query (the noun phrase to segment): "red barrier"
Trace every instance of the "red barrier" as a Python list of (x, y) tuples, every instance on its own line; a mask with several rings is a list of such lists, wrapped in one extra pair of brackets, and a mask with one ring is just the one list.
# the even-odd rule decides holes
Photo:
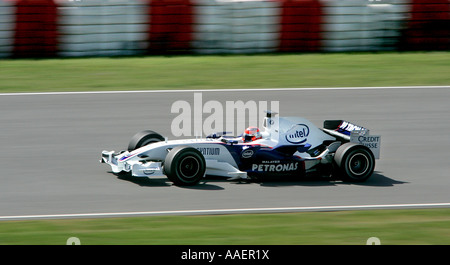
[(20, 0), (16, 2), (14, 45), (13, 56), (21, 58), (26, 57), (51, 57), (56, 56), (57, 50), (57, 6), (53, 0)]
[(190, 51), (193, 31), (193, 10), (191, 0), (154, 0), (149, 2), (149, 48), (148, 46), (149, 53), (184, 53)]
[(280, 45), (279, 50), (283, 52), (288, 52), (319, 51), (321, 47), (321, 31), (322, 11), (322, 7), (319, 0), (281, 0), (282, 2), (281, 22), (280, 39)]
[(412, 3), (411, 15), (407, 30), (405, 31), (401, 48), (409, 50), (450, 50), (450, 2), (447, 0), (413, 0)]

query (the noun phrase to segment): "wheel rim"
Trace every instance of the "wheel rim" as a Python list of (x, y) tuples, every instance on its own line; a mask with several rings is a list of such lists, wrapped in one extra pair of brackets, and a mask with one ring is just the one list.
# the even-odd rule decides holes
[(195, 178), (200, 170), (200, 162), (195, 157), (191, 156), (186, 156), (180, 161), (179, 166), (179, 171), (183, 178), (188, 179), (190, 179)]
[(368, 170), (370, 166), (369, 158), (365, 155), (360, 153), (356, 153), (349, 158), (348, 163), (348, 167), (351, 173), (356, 176), (361, 176), (367, 173)]

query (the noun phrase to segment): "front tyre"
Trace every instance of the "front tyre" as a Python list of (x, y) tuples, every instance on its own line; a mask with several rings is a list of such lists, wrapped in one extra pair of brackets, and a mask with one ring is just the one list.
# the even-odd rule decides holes
[(357, 144), (353, 143), (346, 143), (339, 147), (336, 152), (334, 158), (335, 173), (339, 176), (338, 177), (345, 181), (356, 182), (363, 182), (367, 180), (373, 173), (375, 166), (375, 159), (373, 154), (370, 149), (362, 145)]
[(202, 154), (196, 149), (192, 147), (186, 146), (177, 146), (170, 151), (167, 155), (164, 162), (164, 172), (170, 181), (179, 186), (189, 186), (196, 185), (203, 177), (205, 173), (206, 169), (206, 165), (205, 160)]
[(129, 143), (128, 147), (128, 151), (132, 151), (149, 144), (156, 142), (163, 141), (164, 137), (157, 133), (153, 131), (149, 130), (146, 130), (139, 132), (132, 137)]

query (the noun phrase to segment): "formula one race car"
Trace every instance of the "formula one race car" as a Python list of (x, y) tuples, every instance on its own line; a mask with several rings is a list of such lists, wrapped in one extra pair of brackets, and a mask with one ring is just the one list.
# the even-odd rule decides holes
[(361, 182), (366, 180), (372, 175), (375, 165), (375, 159), (379, 158), (381, 136), (368, 135), (370, 130), (343, 120), (324, 120), (324, 128), (319, 128), (306, 119), (298, 117), (275, 117), (276, 113), (268, 111), (263, 123), (263, 131), (256, 128), (250, 128), (240, 137), (231, 137), (222, 132), (209, 135), (205, 138), (177, 140), (170, 140), (153, 131), (148, 130), (137, 133), (129, 142), (128, 150), (116, 153), (112, 151), (103, 151), (101, 161), (111, 166), (113, 173), (131, 173), (132, 176), (139, 177), (167, 176), (175, 185), (184, 186), (195, 185), (207, 175), (227, 177), (231, 180), (287, 177), (300, 177), (314, 174), (354, 182)]

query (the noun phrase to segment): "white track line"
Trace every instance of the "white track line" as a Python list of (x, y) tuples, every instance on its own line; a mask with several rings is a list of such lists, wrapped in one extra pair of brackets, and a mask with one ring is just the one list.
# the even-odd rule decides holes
[(160, 211), (134, 212), (101, 213), (62, 214), (40, 215), (1, 216), (0, 217), (0, 221), (11, 220), (49, 219), (74, 218), (90, 218), (113, 217), (123, 217), (169, 215), (207, 215), (230, 214), (270, 213), (306, 212), (309, 211), (337, 211), (356, 210), (379, 209), (395, 209), (418, 208), (446, 207), (450, 207), (450, 203), (420, 203), (418, 204), (391, 204), (369, 205), (332, 206), (291, 207), (267, 208), (254, 208), (232, 209), (197, 210)]
[(0, 93), (0, 96), (23, 96), (46, 95), (74, 95), (97, 94), (124, 94), (147, 93), (182, 93), (205, 92), (237, 92), (260, 91), (309, 91), (332, 90), (369, 90), (392, 89), (430, 89), (443, 88), (450, 89), (450, 86), (386, 86), (384, 87), (335, 87), (301, 88), (267, 88), (233, 89), (203, 89), (193, 90), (189, 89), (185, 90), (141, 90), (119, 91), (89, 91), (67, 92), (43, 92), (21, 93)]

